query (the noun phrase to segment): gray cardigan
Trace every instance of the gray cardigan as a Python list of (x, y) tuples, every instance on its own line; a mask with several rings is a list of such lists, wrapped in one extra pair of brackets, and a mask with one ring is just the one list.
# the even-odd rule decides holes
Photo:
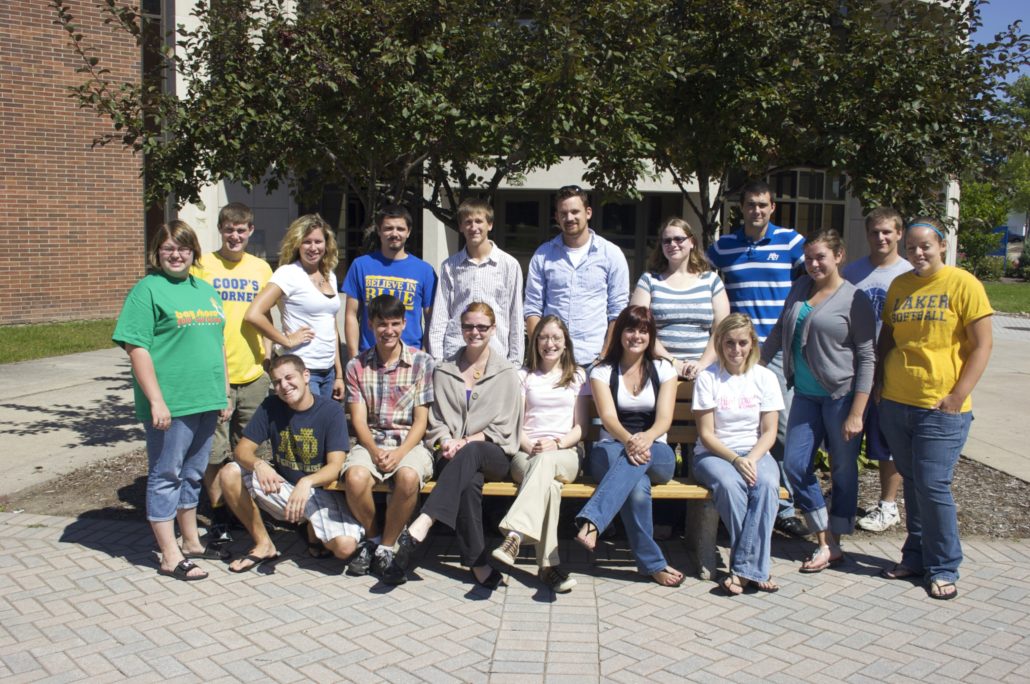
[(516, 368), (498, 351), (492, 349), (482, 377), (477, 380), (467, 402), (465, 382), (460, 373), (457, 362), (464, 350), (464, 346), (457, 353), (435, 367), (433, 376), (434, 400), (430, 410), (428, 427), (424, 441), (430, 450), (438, 440), (459, 438), (482, 431), (490, 441), (498, 445), (509, 457), (519, 450), (519, 436), (523, 418), (524, 401)]
[[(875, 314), (867, 295), (845, 280), (838, 289), (814, 308), (803, 323), (802, 340), (802, 354), (819, 384), (836, 400), (852, 391), (870, 392), (875, 368)], [(796, 323), (800, 309), (809, 296), (812, 284), (811, 278), (804, 274), (791, 288), (780, 316), (762, 348), (761, 355), (763, 362), (768, 363), (779, 351), (783, 350), (783, 369), (788, 386), (794, 385), (793, 346)]]

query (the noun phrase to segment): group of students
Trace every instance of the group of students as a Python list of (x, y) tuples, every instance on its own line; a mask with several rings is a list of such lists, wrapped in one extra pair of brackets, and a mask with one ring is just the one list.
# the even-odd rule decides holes
[[(896, 258), (851, 265), (859, 277), (844, 278), (842, 239), (830, 229), (803, 238), (769, 223), (772, 193), (760, 182), (742, 192), (745, 226), (702, 252), (696, 233), (679, 218), (663, 224), (653, 257), (630, 298), (625, 256), (587, 226), (591, 209), (580, 187), (561, 188), (555, 208), (561, 234), (538, 250), (530, 264), (524, 302), (519, 264), (488, 240), (493, 212), (481, 201), (462, 204), (458, 219), (467, 247), (444, 262), (439, 275), (403, 250), (412, 225), (407, 212), (391, 208), (376, 218), (381, 250), (355, 260), (345, 280), (345, 342), (351, 357), (344, 372), (337, 329), (336, 248), (331, 229), (315, 214), (299, 218), (286, 232), (276, 272), (244, 250), (254, 222), (246, 206), (229, 204), (218, 217), (222, 248), (203, 257), (190, 227), (175, 220), (158, 231), (148, 252), (153, 270), (129, 294), (113, 338), (129, 352), (137, 391), (137, 415), (146, 427), (149, 464), (147, 511), (162, 553), (160, 572), (186, 581), (207, 577), (194, 559), (228, 559), (223, 545), (199, 543), (195, 511), (203, 478), (217, 515), (228, 506), (251, 533), (255, 546), (228, 569), (242, 573), (279, 558), (257, 509), (302, 526), (310, 553), (347, 559), (349, 574), (374, 573), (389, 584), (402, 583), (431, 527), (439, 521), (455, 530), (462, 560), (481, 586), (495, 588), (502, 579), (491, 560), (513, 565), (522, 544), (535, 545), (540, 578), (556, 592), (570, 591), (576, 582), (559, 566), (557, 525), (562, 485), (578, 477), (586, 408), (591, 396), (603, 428), (582, 466), (598, 485), (577, 517), (577, 541), (590, 550), (619, 513), (640, 572), (663, 586), (679, 586), (684, 574), (669, 565), (653, 536), (650, 487), (673, 477), (676, 454), (666, 442), (679, 378), (692, 379), (699, 438), (690, 460), (694, 476), (710, 490), (732, 540), (729, 572), (719, 585), (728, 594), (775, 589), (769, 559), (781, 483), (790, 486), (818, 545), (800, 571), (817, 572), (844, 561), (839, 538), (854, 528), (857, 505), (857, 456), (864, 433), (869, 447), (893, 457), (904, 483), (908, 531), (901, 562), (883, 573), (886, 578), (923, 578), (932, 598), (954, 598), (961, 554), (949, 481), (972, 417), (968, 398), (990, 355), (990, 308), (979, 281), (943, 263), (944, 230), (931, 219), (916, 219), (904, 231), (897, 212), (876, 209), (866, 222), (871, 248)], [(482, 523), (482, 484), (511, 475), (520, 491), (500, 526), (502, 544), (488, 553)], [(833, 490), (828, 510), (815, 476), (815, 452), (825, 440), (831, 455)], [(379, 531), (372, 487), (388, 481), (393, 491)], [(779, 309), (760, 290), (787, 284)], [(416, 515), (419, 491), (434, 476), (436, 486)], [(351, 440), (340, 401), (347, 403), (354, 434)], [(274, 305), (281, 310), (282, 330), (271, 323)], [(791, 284), (791, 270), (803, 263), (806, 273)], [(908, 261), (897, 259), (897, 244), (904, 238)], [(895, 278), (899, 260), (915, 270)], [(344, 494), (323, 489), (340, 478)], [(882, 396), (878, 426), (872, 397)], [(779, 431), (783, 458), (773, 458)], [(228, 537), (215, 529), (208, 542)]]

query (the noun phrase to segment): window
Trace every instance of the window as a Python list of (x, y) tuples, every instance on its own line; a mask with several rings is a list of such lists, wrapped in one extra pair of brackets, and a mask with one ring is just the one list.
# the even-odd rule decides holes
[(767, 179), (773, 191), (776, 209), (771, 220), (774, 224), (793, 228), (804, 235), (822, 228), (834, 228), (843, 235), (845, 224), (845, 176), (820, 170), (800, 168), (774, 174)]

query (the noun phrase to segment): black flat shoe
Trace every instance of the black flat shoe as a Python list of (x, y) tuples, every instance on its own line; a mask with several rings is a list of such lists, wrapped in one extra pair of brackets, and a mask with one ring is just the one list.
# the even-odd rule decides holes
[(474, 569), (470, 568), (470, 572), (476, 584), (491, 591), (495, 590), (500, 586), (503, 581), (503, 575), (496, 569), (491, 567), (491, 572), (484, 581), (480, 581), (475, 573)]
[(410, 533), (406, 527), (399, 536), (397, 540), (397, 550), (394, 555), (393, 564), (404, 570), (408, 569), (415, 551), (418, 547), (420, 543)]

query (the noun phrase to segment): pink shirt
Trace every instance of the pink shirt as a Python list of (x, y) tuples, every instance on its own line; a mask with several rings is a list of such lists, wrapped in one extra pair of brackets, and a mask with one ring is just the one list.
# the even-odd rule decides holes
[(577, 398), (589, 395), (589, 385), (582, 370), (578, 370), (573, 380), (567, 387), (555, 388), (555, 383), (560, 376), (557, 371), (545, 376), (538, 371), (531, 373), (524, 368), (518, 372), (525, 403), (525, 414), (523, 430), (531, 442), (541, 439), (561, 438), (572, 429)]

